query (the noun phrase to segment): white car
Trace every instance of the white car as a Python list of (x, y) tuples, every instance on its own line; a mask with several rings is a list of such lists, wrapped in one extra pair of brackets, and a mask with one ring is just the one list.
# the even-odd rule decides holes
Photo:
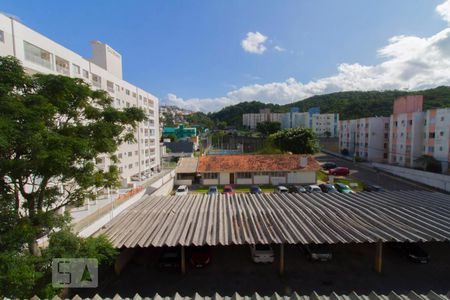
[(177, 196), (187, 195), (189, 190), (188, 191), (188, 187), (186, 185), (182, 185), (178, 187), (175, 194)]
[(322, 192), (321, 188), (317, 185), (308, 185), (306, 188), (306, 192), (309, 193), (320, 193)]
[(132, 177), (131, 175), (131, 180), (134, 181), (140, 181), (139, 175), (133, 175)]
[(254, 245), (251, 245), (250, 247), (252, 259), (255, 263), (273, 263), (274, 261), (274, 252), (271, 246), (269, 245), (258, 244)]

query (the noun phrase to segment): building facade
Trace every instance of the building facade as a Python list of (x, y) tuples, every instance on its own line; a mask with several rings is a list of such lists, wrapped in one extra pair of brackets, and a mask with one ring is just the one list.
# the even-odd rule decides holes
[(449, 169), (450, 151), (450, 108), (444, 108), (442, 109), (431, 109), (426, 112), (426, 118), (424, 124), (424, 134), (423, 153), (432, 156), (441, 163), (442, 172), (447, 173)]
[[(145, 110), (148, 120), (140, 123), (135, 132), (136, 143), (128, 143), (120, 145), (116, 154), (119, 159), (118, 167), (121, 173), (122, 183), (125, 187), (130, 181), (132, 176), (147, 174), (160, 167), (159, 144), (159, 124), (158, 99), (148, 92), (133, 85), (122, 79), (122, 58), (120, 54), (108, 45), (97, 41), (91, 43), (93, 54), (91, 59), (87, 59), (42, 35), (12, 18), (0, 13), (0, 56), (12, 55), (20, 60), (26, 72), (30, 74), (39, 73), (63, 75), (82, 79), (94, 89), (106, 90), (113, 100), (113, 106), (118, 109), (135, 106)], [(97, 168), (106, 169), (112, 163), (107, 156), (97, 158)]]
[(424, 134), (424, 127), (426, 114), (422, 111), (423, 105), (423, 96), (411, 96), (398, 97), (394, 102), (394, 109), (390, 119), (389, 150), (389, 163), (407, 167), (415, 167), (416, 165), (415, 160), (423, 154)]
[(302, 155), (283, 154), (279, 155), (211, 155), (201, 156), (198, 163), (197, 172), (201, 178), (201, 184), (206, 185), (234, 185), (269, 184), (275, 185), (282, 184), (311, 184), (316, 183), (316, 171), (320, 170), (320, 166), (313, 156), (307, 155)]
[(319, 137), (326, 137), (329, 133), (329, 137), (337, 137), (339, 129), (339, 114), (335, 113), (327, 114), (320, 114), (320, 109), (317, 107), (312, 108), (306, 112), (299, 112), (298, 108), (294, 107), (287, 113), (273, 113), (268, 109), (261, 109), (259, 113), (255, 113), (243, 114), (243, 126), (247, 127), (251, 129), (256, 129), (258, 123), (270, 121), (271, 122), (278, 122), (281, 124), (281, 128), (285, 129), (290, 128), (299, 128), (297, 127), (311, 128)]
[(282, 123), (282, 121), (283, 113), (274, 113), (269, 109), (260, 109), (259, 113), (253, 113), (243, 114), (243, 126), (245, 126), (251, 129), (256, 129), (258, 124), (260, 123), (267, 122), (277, 122)]
[(312, 129), (318, 136), (325, 137), (338, 137), (339, 117), (339, 113), (330, 113), (328, 114), (312, 114), (311, 119)]

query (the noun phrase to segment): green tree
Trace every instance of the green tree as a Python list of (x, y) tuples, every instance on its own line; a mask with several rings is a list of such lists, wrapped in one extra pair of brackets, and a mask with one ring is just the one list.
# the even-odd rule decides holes
[(287, 151), (296, 154), (313, 154), (319, 151), (318, 141), (315, 133), (311, 129), (307, 128), (291, 128), (289, 129), (285, 129), (273, 134), (269, 137), (273, 142), (274, 145), (283, 151)]
[(119, 174), (116, 166), (111, 166), (107, 171), (96, 169), (95, 160), (101, 154), (116, 162), (115, 151), (122, 142), (133, 141), (137, 124), (145, 119), (145, 114), (141, 109), (133, 107), (117, 110), (112, 105), (112, 100), (105, 91), (93, 91), (83, 80), (54, 75), (27, 75), (18, 61), (11, 57), (0, 57), (0, 198), (7, 200), (7, 205), (28, 229), (27, 242), (31, 254), (40, 255), (36, 240), (40, 234), (55, 227), (60, 227), (66, 220), (57, 213), (58, 209), (67, 205), (78, 205), (84, 202), (86, 198), (94, 198), (97, 188), (114, 186), (118, 184)]
[(227, 122), (223, 121), (219, 121), (218, 123), (217, 121), (216, 127), (221, 130), (224, 130), (227, 126)]
[(281, 124), (279, 122), (275, 122), (267, 121), (266, 122), (262, 122), (257, 124), (257, 131), (259, 132), (265, 136), (278, 132), (281, 128)]

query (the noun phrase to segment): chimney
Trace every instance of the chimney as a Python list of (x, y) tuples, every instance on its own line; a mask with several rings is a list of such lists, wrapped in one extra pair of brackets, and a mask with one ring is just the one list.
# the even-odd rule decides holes
[(306, 156), (300, 156), (300, 166), (301, 168), (305, 168), (308, 164), (308, 157)]

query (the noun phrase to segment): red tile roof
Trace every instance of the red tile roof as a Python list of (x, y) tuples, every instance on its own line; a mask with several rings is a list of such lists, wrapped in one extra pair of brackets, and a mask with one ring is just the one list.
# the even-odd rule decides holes
[(197, 172), (201, 173), (210, 172), (261, 172), (284, 171), (316, 171), (320, 169), (320, 166), (313, 156), (307, 154), (308, 164), (303, 168), (300, 167), (300, 159), (302, 155), (277, 154), (267, 155), (244, 155), (209, 155), (200, 157), (198, 165)]

